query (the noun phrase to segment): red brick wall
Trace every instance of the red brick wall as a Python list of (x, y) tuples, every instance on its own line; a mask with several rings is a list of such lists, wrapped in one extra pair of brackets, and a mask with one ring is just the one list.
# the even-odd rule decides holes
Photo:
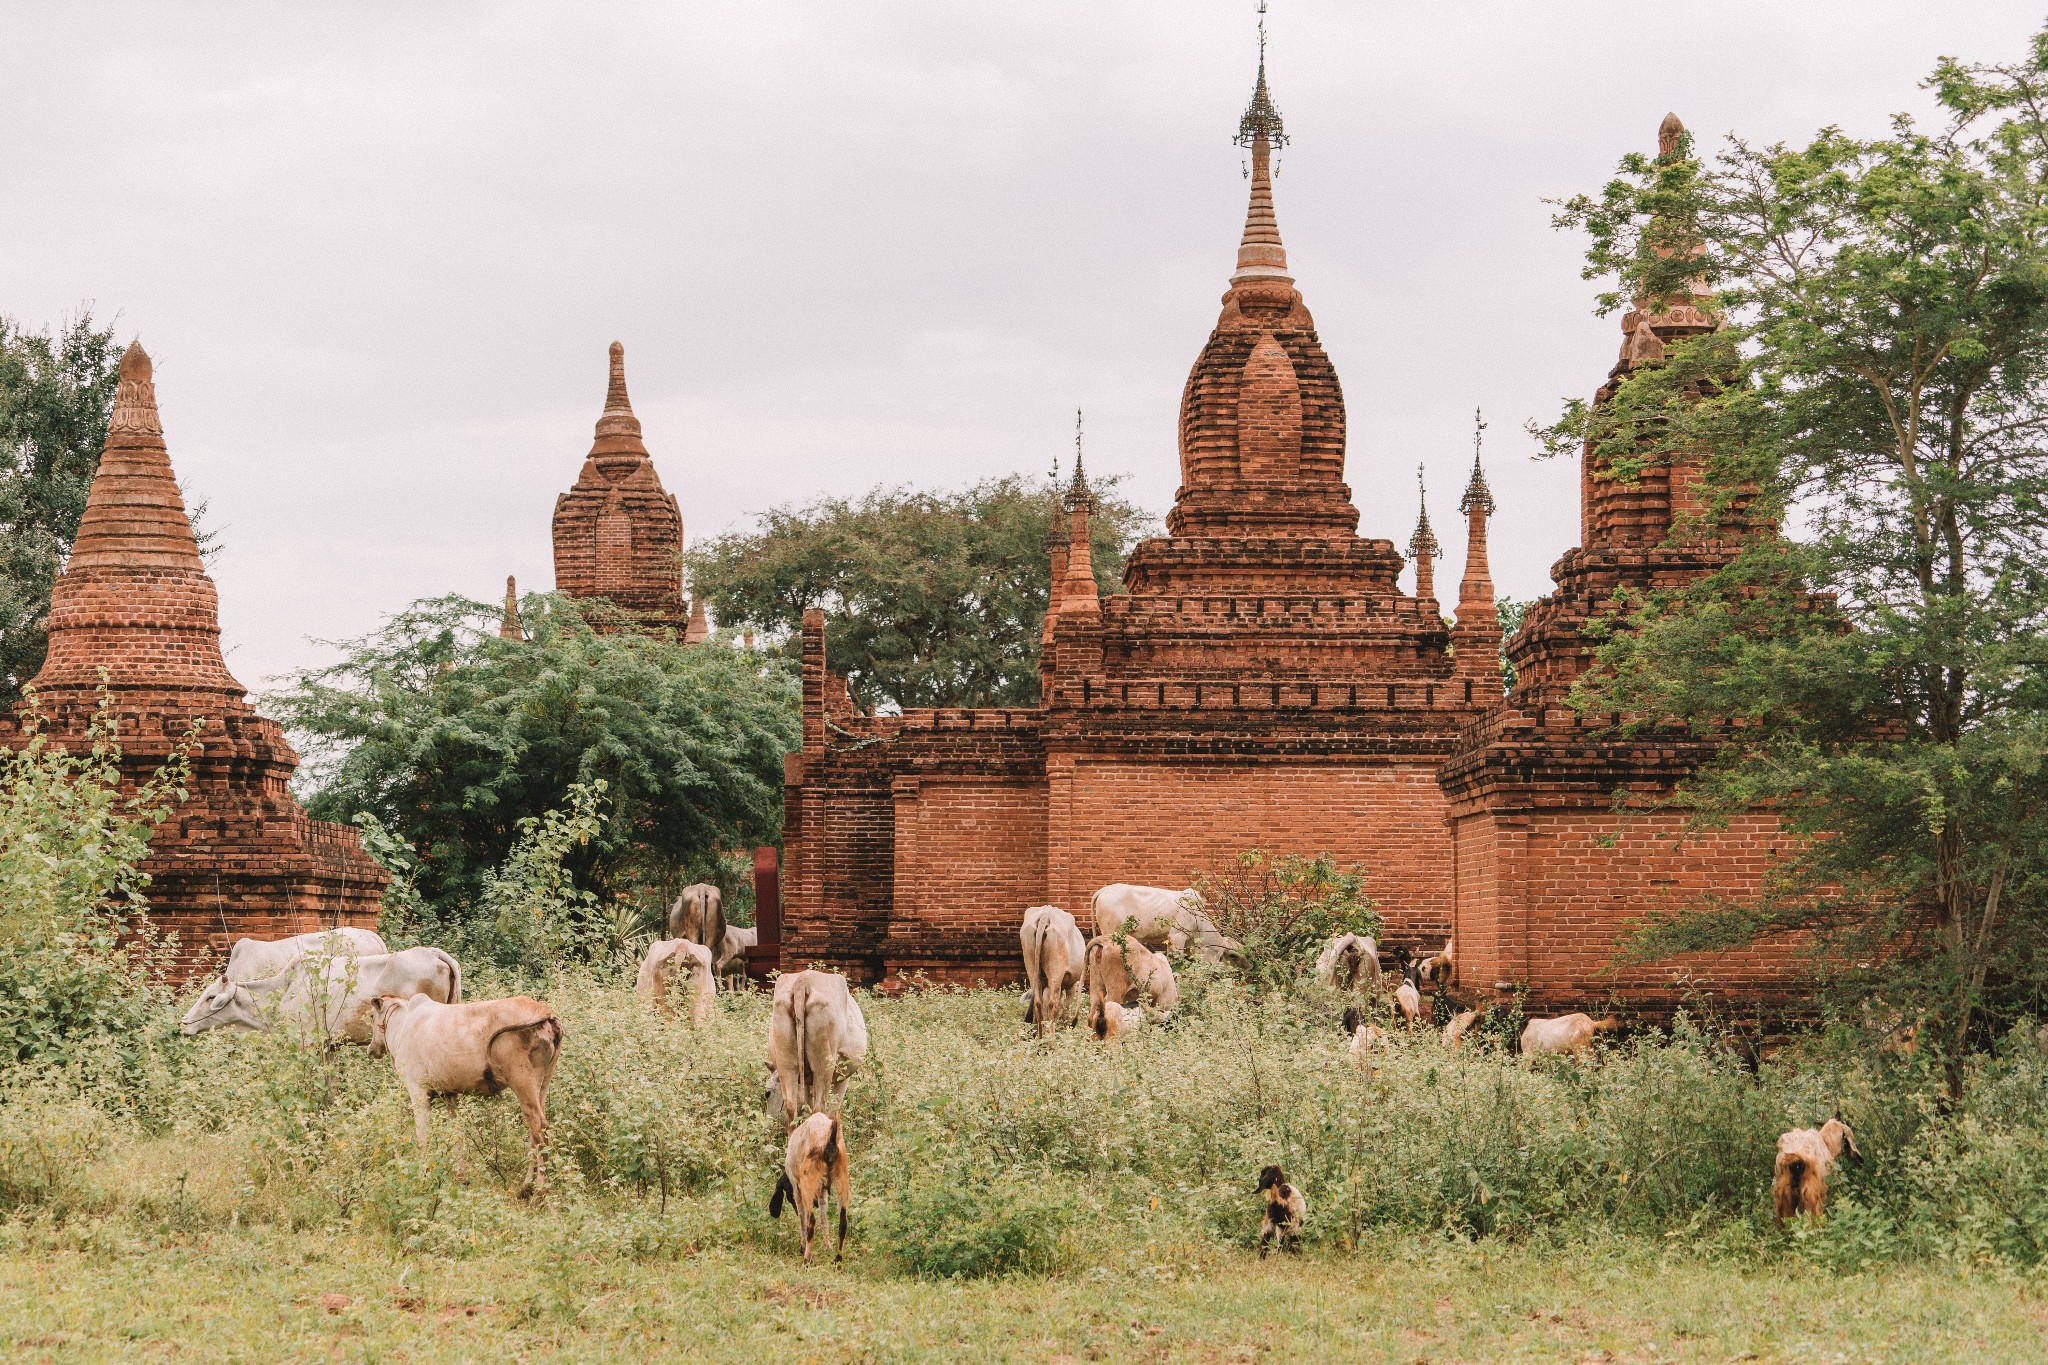
[(910, 972), (922, 972), (936, 980), (1001, 982), (1022, 979), (1017, 933), (1023, 910), (1044, 901), (1047, 826), (1046, 783), (1029, 779), (993, 780), (949, 776), (898, 779), (893, 788), (895, 847), (895, 907), (886, 947), (888, 977), (893, 981)]
[(1651, 910), (1684, 907), (1706, 892), (1738, 899), (1756, 893), (1771, 862), (1778, 824), (1767, 813), (1742, 817), (1726, 828), (1681, 839), (1684, 817), (1673, 813), (1635, 815), (1596, 809), (1551, 809), (1512, 817), (1481, 812), (1458, 819), (1455, 828), (1460, 896), (1456, 924), (1460, 985), (1484, 993), (1499, 984), (1526, 985), (1537, 1008), (1586, 1005), (1618, 990), (1633, 1003), (1661, 1009), (1681, 1004), (1689, 988), (1734, 995), (1746, 1003), (1799, 1004), (1801, 975), (1795, 946), (1782, 944), (1723, 954), (1694, 954), (1612, 975), (1603, 971), (1627, 922)]

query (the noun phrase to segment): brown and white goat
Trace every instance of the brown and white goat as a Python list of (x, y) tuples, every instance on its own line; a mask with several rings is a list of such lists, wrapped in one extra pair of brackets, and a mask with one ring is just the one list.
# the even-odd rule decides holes
[(1279, 1165), (1267, 1165), (1262, 1170), (1257, 1189), (1266, 1196), (1258, 1246), (1261, 1259), (1267, 1254), (1270, 1243), (1277, 1239), (1282, 1251), (1299, 1251), (1306, 1217), (1306, 1201), (1301, 1190), (1287, 1181)]
[(1611, 1016), (1596, 1021), (1585, 1013), (1573, 1013), (1553, 1018), (1529, 1020), (1519, 1037), (1519, 1050), (1522, 1055), (1555, 1054), (1577, 1056), (1589, 1049), (1597, 1035), (1617, 1031), (1623, 1026), (1620, 1020)]
[(805, 1264), (811, 1263), (819, 1210), (829, 1189), (837, 1198), (838, 1228), (834, 1261), (842, 1260), (850, 1203), (850, 1177), (843, 1130), (839, 1115), (814, 1112), (791, 1132), (786, 1149), (785, 1166), (771, 1198), (770, 1216), (779, 1219), (785, 1197), (793, 1203), (798, 1213), (800, 1240)]
[(1775, 1218), (1779, 1224), (1798, 1213), (1816, 1220), (1823, 1218), (1827, 1193), (1827, 1174), (1845, 1150), (1859, 1160), (1861, 1156), (1848, 1125), (1833, 1117), (1820, 1127), (1788, 1131), (1778, 1139), (1773, 1190)]

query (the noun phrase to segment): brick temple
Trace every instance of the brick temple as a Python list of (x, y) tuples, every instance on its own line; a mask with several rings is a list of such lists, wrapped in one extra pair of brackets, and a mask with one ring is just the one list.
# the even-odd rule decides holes
[[(1462, 501), (1468, 548), (1452, 625), (1434, 595), (1436, 538), (1424, 511), (1409, 542), (1417, 591), (1397, 585), (1406, 563), (1391, 541), (1363, 536), (1348, 484), (1343, 392), (1292, 274), (1273, 208), (1270, 156), (1287, 138), (1262, 68), (1237, 138), (1252, 154), (1248, 216), (1218, 320), (1187, 378), (1178, 422), (1181, 481), (1163, 536), (1140, 543), (1124, 566), (1124, 594), (1098, 596), (1088, 555), (1091, 497), (1079, 461), (1064, 500), (1070, 534), (1052, 548), (1053, 592), (1045, 629), (1040, 706), (860, 714), (825, 662), (823, 613), (803, 624), (803, 749), (785, 761), (784, 967), (826, 963), (866, 982), (1011, 980), (1021, 975), (1015, 928), (1025, 907), (1050, 902), (1085, 914), (1091, 892), (1114, 880), (1178, 887), (1248, 848), (1335, 856), (1364, 867), (1393, 941), (1434, 947), (1456, 933), (1462, 986), (1480, 992), (1526, 988), (1540, 1007), (1600, 999), (1617, 984), (1599, 973), (1623, 920), (1645, 907), (1708, 889), (1737, 895), (1756, 886), (1776, 828), (1766, 816), (1679, 846), (1673, 819), (1617, 816), (1616, 792), (1664, 793), (1704, 755), (1696, 745), (1608, 738), (1561, 703), (1588, 658), (1585, 628), (1621, 587), (1673, 584), (1723, 564), (1734, 547), (1673, 537), (1694, 471), (1672, 470), (1626, 484), (1585, 467), (1581, 544), (1555, 565), (1556, 592), (1532, 608), (1508, 650), (1519, 672), (1513, 694), (1503, 698), (1498, 621), (1485, 546), (1494, 501), (1477, 458)], [(1658, 362), (1664, 342), (1715, 324), (1684, 299), (1625, 318), (1623, 352), (1602, 397), (1634, 366)], [(1758, 993), (1785, 984), (1784, 961), (1753, 956), (1682, 965), (1697, 978)], [(1669, 1005), (1679, 989), (1669, 967), (1621, 979), (1639, 1004)]]
[(608, 391), (591, 446), (573, 488), (557, 498), (552, 527), (556, 590), (578, 597), (609, 600), (631, 628), (700, 640), (708, 632), (700, 604), (695, 613), (683, 596), (680, 559), (685, 534), (676, 499), (666, 491), (654, 467), (627, 392), (623, 345), (615, 341), (610, 346)]
[[(156, 830), (147, 860), (149, 915), (158, 928), (178, 932), (182, 967), (201, 970), (237, 936), (277, 937), (341, 925), (374, 927), (387, 874), (362, 851), (355, 830), (307, 817), (287, 788), (299, 760), (277, 724), (257, 712), (227, 668), (220, 648), (217, 591), (203, 565), (171, 465), (156, 403), (150, 359), (138, 343), (124, 353), (106, 442), (70, 558), (52, 590), (46, 662), (30, 686), (46, 732), (59, 744), (82, 744), (105, 687), (121, 748), (124, 777), (138, 784), (156, 772), (197, 724), (189, 798)], [(0, 742), (22, 742), (20, 717), (0, 718)]]

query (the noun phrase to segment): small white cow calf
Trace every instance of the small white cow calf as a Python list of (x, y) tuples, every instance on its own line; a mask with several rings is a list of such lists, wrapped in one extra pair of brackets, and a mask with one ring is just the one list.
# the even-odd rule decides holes
[(772, 1115), (779, 1102), (785, 1123), (794, 1126), (805, 1111), (838, 1113), (848, 1081), (864, 1062), (868, 1041), (864, 1017), (844, 975), (825, 971), (807, 970), (778, 977), (770, 1020), (769, 1047), (771, 1075), (766, 1101)]
[(1375, 989), (1379, 988), (1382, 973), (1376, 941), (1368, 935), (1344, 934), (1332, 939), (1319, 956), (1315, 969), (1317, 979), (1331, 988), (1344, 991), (1354, 990), (1362, 982)]
[(1157, 1014), (1170, 1013), (1178, 998), (1178, 985), (1168, 959), (1133, 938), (1115, 938), (1099, 935), (1087, 944), (1085, 963), (1090, 1028), (1099, 1039), (1107, 1036), (1108, 1023), (1104, 1005), (1109, 1001), (1128, 1006), (1144, 1004)]
[(188, 1037), (220, 1026), (267, 1032), (281, 1022), (314, 1037), (367, 1043), (371, 1037), (370, 1003), (382, 994), (408, 998), (417, 993), (443, 1003), (461, 1003), (461, 969), (453, 957), (437, 947), (420, 946), (389, 954), (333, 957), (309, 956), (274, 976), (245, 983), (219, 979), (208, 986), (180, 1023)]
[(1091, 916), (1096, 937), (1126, 935), (1151, 948), (1192, 956), (1203, 962), (1240, 964), (1245, 960), (1241, 945), (1222, 934), (1208, 914), (1201, 894), (1195, 889), (1178, 890), (1117, 883), (1100, 888), (1091, 898)]
[(839, 1216), (834, 1261), (842, 1260), (850, 1205), (850, 1177), (843, 1129), (838, 1116), (814, 1112), (791, 1132), (786, 1149), (785, 1167), (771, 1198), (770, 1217), (779, 1218), (785, 1197), (796, 1206), (799, 1216), (800, 1243), (806, 1265), (811, 1262), (818, 1210), (822, 1208), (828, 1189), (836, 1196)]
[(1061, 908), (1045, 905), (1026, 910), (1020, 929), (1020, 942), (1027, 979), (1027, 1018), (1041, 1034), (1049, 1033), (1069, 1005), (1077, 998), (1084, 971), (1086, 942), (1072, 914)]
[(1519, 1038), (1519, 1052), (1524, 1056), (1544, 1054), (1577, 1056), (1589, 1049), (1597, 1035), (1615, 1031), (1622, 1027), (1621, 1020), (1610, 1017), (1596, 1021), (1585, 1013), (1574, 1013), (1553, 1018), (1532, 1020), (1527, 1023)]
[(742, 927), (727, 924), (717, 956), (715, 970), (726, 990), (744, 989), (747, 982), (746, 952), (758, 945), (758, 928), (753, 926)]
[(716, 987), (710, 950), (699, 944), (685, 939), (658, 940), (650, 945), (638, 972), (635, 992), (656, 1015), (666, 1013), (675, 988), (688, 989), (691, 997), (690, 1019), (693, 1024), (702, 1025), (708, 1021), (713, 1011)]
[(513, 1091), (529, 1131), (531, 1164), (520, 1197), (526, 1197), (544, 1188), (544, 1154), (548, 1138), (546, 1097), (564, 1034), (558, 1019), (546, 1003), (524, 997), (460, 1004), (441, 1004), (422, 994), (406, 999), (385, 995), (372, 1002), (370, 1055), (389, 1057), (411, 1100), (419, 1149), (428, 1149), (430, 1100), (442, 1098), (452, 1114), (459, 1095), (495, 1095), (506, 1089)]
[(350, 927), (339, 928), (302, 934), (276, 940), (242, 938), (234, 941), (223, 975), (227, 981), (248, 982), (271, 977), (295, 965), (307, 954), (331, 956), (348, 955), (360, 956), (385, 954), (389, 951), (383, 939), (372, 930)]

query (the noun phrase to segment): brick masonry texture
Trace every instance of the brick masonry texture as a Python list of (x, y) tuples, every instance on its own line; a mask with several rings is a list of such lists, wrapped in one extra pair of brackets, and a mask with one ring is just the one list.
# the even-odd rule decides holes
[(596, 426), (594, 441), (572, 489), (558, 498), (552, 526), (556, 588), (575, 597), (608, 599), (635, 627), (702, 637), (691, 629), (691, 611), (683, 596), (679, 560), (683, 547), (683, 526), (676, 499), (664, 490), (643, 440), (641, 426), (631, 408), (625, 381), (623, 345), (615, 341), (610, 348), (610, 374), (606, 404)]
[[(82, 745), (104, 681), (121, 748), (124, 778), (132, 787), (156, 772), (197, 722), (199, 730), (189, 797), (154, 834), (146, 862), (150, 919), (179, 936), (178, 970), (186, 976), (206, 971), (238, 936), (270, 938), (341, 925), (374, 927), (387, 875), (361, 849), (355, 830), (307, 818), (286, 786), (299, 760), (276, 724), (256, 712), (227, 668), (219, 646), (216, 588), (205, 571), (177, 487), (157, 411), (149, 358), (137, 343), (124, 355), (108, 438), (70, 559), (52, 592), (48, 659), (31, 686), (46, 732), (59, 744)], [(22, 743), (22, 714), (0, 720), (0, 742)]]
[[(1723, 564), (1734, 547), (1683, 533), (1692, 470), (1663, 470), (1626, 484), (1586, 459), (1581, 544), (1556, 565), (1557, 591), (1533, 607), (1511, 647), (1518, 687), (1503, 699), (1485, 534), (1494, 503), (1477, 462), (1466, 495), (1467, 567), (1452, 629), (1433, 600), (1398, 590), (1403, 561), (1390, 541), (1361, 537), (1345, 476), (1343, 391), (1287, 268), (1273, 211), (1266, 138), (1254, 140), (1251, 201), (1237, 272), (1184, 391), (1179, 432), (1182, 480), (1164, 537), (1140, 543), (1126, 564), (1123, 593), (1099, 599), (1084, 572), (1089, 497), (1077, 476), (1068, 544), (1050, 546), (1056, 588), (1045, 631), (1042, 706), (861, 715), (825, 664), (823, 613), (804, 621), (804, 750), (786, 760), (784, 967), (829, 964), (865, 982), (1018, 980), (1017, 923), (1027, 906), (1052, 902), (1086, 915), (1091, 892), (1113, 880), (1180, 887), (1246, 848), (1335, 856), (1363, 866), (1393, 942), (1433, 947), (1456, 934), (1460, 989), (1479, 996), (1524, 989), (1539, 1010), (1596, 1003), (1614, 994), (1660, 1010), (1693, 989), (1796, 1007), (1797, 978), (1789, 951), (1752, 952), (1611, 974), (1605, 967), (1627, 919), (1708, 892), (1741, 897), (1757, 888), (1777, 851), (1775, 820), (1762, 812), (1708, 836), (1680, 839), (1678, 816), (1616, 813), (1616, 793), (1665, 794), (1712, 751), (1682, 737), (1622, 740), (1562, 705), (1588, 654), (1586, 629), (1621, 588), (1680, 583)], [(1631, 312), (1603, 401), (1631, 366), (1658, 362), (1665, 344), (1715, 325), (1690, 297)]]

